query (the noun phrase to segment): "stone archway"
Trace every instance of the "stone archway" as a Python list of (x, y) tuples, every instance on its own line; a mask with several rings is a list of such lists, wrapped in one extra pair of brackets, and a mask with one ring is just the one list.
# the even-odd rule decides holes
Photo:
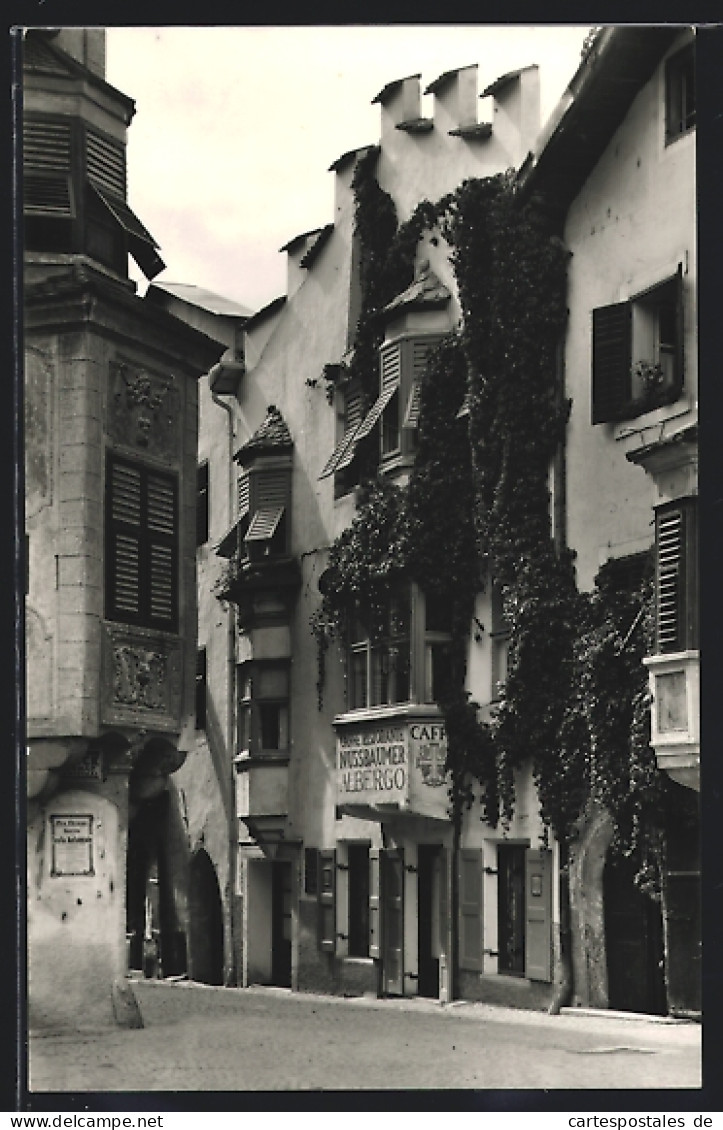
[(189, 950), (189, 975), (194, 980), (213, 985), (222, 985), (224, 981), (224, 937), (222, 900), (215, 868), (206, 850), (201, 848), (191, 858), (189, 878), (190, 911)]

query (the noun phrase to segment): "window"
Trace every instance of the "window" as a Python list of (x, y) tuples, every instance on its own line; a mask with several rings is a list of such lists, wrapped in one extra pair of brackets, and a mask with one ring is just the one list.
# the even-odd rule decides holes
[(350, 956), (369, 957), (369, 853), (370, 845), (366, 843), (348, 843), (348, 900), (349, 908), (348, 931), (348, 952)]
[(449, 650), (451, 639), (451, 601), (447, 598), (427, 594), (425, 598), (424, 665), (424, 702), (439, 702), (444, 693), (446, 680), (449, 672)]
[(246, 665), (240, 669), (238, 681), (237, 752), (258, 755), (288, 752), (289, 743), (289, 669), (286, 663), (263, 663), (254, 664), (252, 670)]
[(359, 621), (352, 626), (348, 662), (349, 709), (356, 709), (410, 701), (410, 661), (411, 595), (408, 587), (391, 596), (385, 609), (383, 630), (379, 639), (371, 640), (364, 626)]
[(357, 382), (350, 382), (344, 392), (343, 431), (334, 451), (320, 473), (319, 479), (335, 474), (335, 492), (337, 496), (345, 492), (356, 482), (366, 443), (380, 427), (374, 459), (388, 460), (400, 455), (413, 455), (416, 445), (416, 430), (419, 416), (420, 384), (426, 365), (429, 351), (443, 339), (444, 334), (427, 334), (398, 340), (382, 346), (380, 353), (380, 386), (378, 398), (364, 415), (362, 408), (361, 388)]
[(197, 491), (196, 514), (196, 545), (200, 546), (206, 543), (209, 536), (209, 465), (207, 461), (197, 467)]
[(658, 508), (656, 512), (656, 564), (655, 585), (656, 605), (655, 609), (656, 651), (661, 654), (698, 648), (697, 601), (697, 562), (696, 499), (688, 498)]
[(109, 454), (107, 464), (106, 495), (106, 614), (109, 619), (131, 624), (176, 631), (178, 618), (178, 588), (177, 575), (178, 553), (178, 487), (177, 478)]
[(523, 977), (525, 970), (525, 863), (526, 847), (518, 845), (502, 845), (498, 846), (498, 967), (500, 972)]
[(499, 700), (507, 678), (507, 668), (510, 632), (509, 623), (505, 617), (504, 611), (502, 590), (499, 584), (493, 580), (490, 593), (491, 607), (490, 648), (491, 678), (491, 688), (490, 701), (495, 702)]
[(313, 847), (305, 847), (304, 852), (304, 893), (309, 896), (316, 896), (318, 892), (318, 868), (319, 864), (318, 855), (318, 849)]
[(682, 272), (680, 266), (674, 276), (630, 300), (594, 309), (592, 322), (592, 424), (628, 419), (677, 400), (683, 385)]
[(197, 652), (195, 687), (195, 729), (200, 730), (206, 729), (207, 701), (207, 653), (205, 648), (201, 648)]
[(666, 60), (665, 77), (665, 136), (666, 144), (672, 143), (695, 127), (696, 117), (696, 93), (694, 48), (692, 43)]
[[(291, 475), (289, 468), (275, 467), (252, 469), (247, 473), (248, 489), (248, 521), (243, 538), (239, 537), (239, 545), (244, 540), (246, 553), (253, 562), (269, 557), (285, 556), (289, 551), (288, 513), (290, 502)], [(239, 484), (239, 497), (241, 506), (241, 478)]]

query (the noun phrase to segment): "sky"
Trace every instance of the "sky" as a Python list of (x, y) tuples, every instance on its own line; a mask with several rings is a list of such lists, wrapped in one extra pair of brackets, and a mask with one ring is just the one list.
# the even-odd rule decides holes
[[(589, 27), (566, 26), (467, 25), (116, 27), (107, 28), (107, 81), (135, 100), (137, 110), (128, 133), (128, 201), (158, 243), (167, 269), (154, 281), (196, 284), (257, 311), (286, 290), (286, 256), (279, 249), (299, 233), (322, 226), (333, 219), (333, 175), (327, 169), (344, 152), (380, 140), (380, 107), (371, 101), (388, 82), (420, 72), (422, 91), (445, 71), (478, 63), (479, 92), (505, 72), (537, 62), (540, 68), (542, 123), (549, 117), (580, 62), (581, 47)], [(147, 283), (132, 263), (131, 273), (143, 294)], [(431, 114), (431, 94), (423, 97), (422, 114)], [(484, 120), (485, 103), (480, 100), (480, 120)]]

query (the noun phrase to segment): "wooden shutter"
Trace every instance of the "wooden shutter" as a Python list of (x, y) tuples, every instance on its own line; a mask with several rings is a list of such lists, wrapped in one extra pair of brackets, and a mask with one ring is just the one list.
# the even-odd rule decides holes
[(382, 925), (381, 918), (381, 850), (377, 848), (370, 848), (369, 855), (369, 954), (372, 958), (381, 959), (381, 929)]
[(528, 849), (526, 853), (526, 919), (525, 942), (525, 974), (528, 979), (551, 983), (552, 977), (552, 852)]
[(197, 546), (203, 545), (208, 541), (209, 533), (209, 465), (207, 461), (197, 467), (197, 497), (196, 520), (196, 540)]
[(674, 282), (675, 288), (675, 370), (674, 377), (676, 390), (678, 394), (683, 387), (685, 375), (684, 325), (684, 297), (682, 266), (679, 262)]
[(89, 180), (120, 200), (125, 201), (127, 194), (125, 148), (122, 144), (89, 128), (86, 131), (86, 169)]
[(630, 394), (630, 378), (632, 347), (631, 329), (632, 325), (632, 306), (628, 301), (594, 309), (592, 328), (593, 339), (592, 352), (592, 424), (620, 419)]
[(483, 934), (482, 879), (483, 874), (481, 849), (465, 849), (460, 851), (458, 862), (459, 912), (459, 969), (470, 971), (482, 971)]
[(142, 519), (142, 495), (141, 472), (138, 468), (114, 462), (110, 466), (109, 493), (108, 598), (110, 617), (135, 620), (141, 612), (140, 590)]
[(238, 480), (238, 518), (242, 519), (248, 514), (250, 507), (250, 481), (248, 472), (244, 471), (240, 473)]
[(449, 959), (449, 927), (450, 923), (449, 906), (448, 862), (446, 849), (442, 848), (435, 859), (435, 869), (438, 876), (438, 935), (436, 943), (437, 957), (444, 955)]
[(318, 854), (319, 866), (318, 896), (319, 948), (324, 952), (334, 953), (336, 944), (335, 877), (336, 867), (335, 858), (336, 852), (332, 850), (320, 850)]
[(76, 215), (71, 176), (71, 147), (72, 137), (69, 123), (30, 118), (23, 122), (23, 206), (25, 215), (59, 218), (71, 218)]
[(106, 522), (107, 613), (110, 619), (175, 630), (177, 617), (177, 504), (175, 479), (111, 457), (108, 465)]
[(697, 647), (697, 601), (695, 499), (685, 499), (671, 506), (667, 506), (656, 511), (656, 564), (655, 597), (656, 650), (660, 653), (679, 651)]
[(155, 473), (147, 473), (148, 589), (147, 617), (150, 624), (171, 628), (175, 626), (176, 590), (176, 495), (174, 479)]

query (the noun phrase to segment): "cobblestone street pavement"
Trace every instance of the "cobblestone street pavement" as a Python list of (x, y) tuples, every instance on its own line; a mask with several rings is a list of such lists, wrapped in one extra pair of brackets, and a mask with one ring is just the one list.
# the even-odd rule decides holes
[(434, 1001), (350, 1000), (264, 988), (222, 989), (188, 983), (147, 981), (134, 984), (144, 1017), (144, 1029), (36, 1035), (30, 1039), (30, 1093), (51, 1091), (92, 1092), (343, 1090), (585, 1088), (696, 1088), (700, 1086), (700, 1027), (692, 1023), (665, 1024), (649, 1021), (563, 1015), (558, 1017), (461, 1002), (442, 1007)]

